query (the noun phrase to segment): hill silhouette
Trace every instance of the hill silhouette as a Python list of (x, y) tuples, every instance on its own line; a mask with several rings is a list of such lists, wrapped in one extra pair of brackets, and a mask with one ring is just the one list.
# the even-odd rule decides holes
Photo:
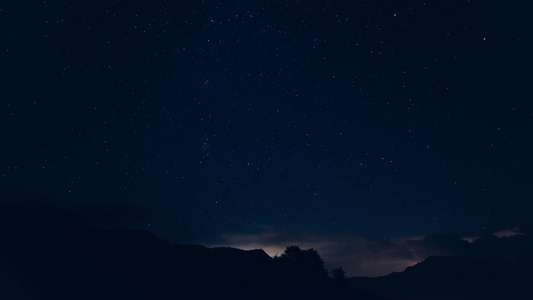
[(388, 275), (374, 278), (354, 277), (349, 279), (349, 285), (353, 288), (362, 289), (382, 295), (392, 299), (408, 299), (412, 300), (425, 299), (518, 299), (533, 299), (533, 294), (525, 281), (530, 278), (531, 266), (524, 261), (516, 261), (512, 262), (497, 258), (485, 259), (478, 259), (463, 257), (441, 257), (433, 256), (399, 273), (395, 272)]
[(366, 300), (471, 299), (533, 299), (533, 294), (528, 285), (533, 262), (529, 251), (532, 240), (526, 235), (502, 239), (487, 237), (474, 244), (475, 255), (470, 257), (443, 257), (433, 256), (401, 272), (375, 278), (354, 277), (346, 279), (338, 267), (336, 279), (329, 278), (318, 253), (314, 249), (303, 250), (296, 246), (288, 247), (282, 255), (272, 258), (260, 249), (247, 251), (228, 247), (210, 248), (199, 245), (180, 245), (167, 242), (146, 231), (117, 228), (113, 229), (87, 226), (84, 219), (70, 212), (42, 202), (0, 204), (0, 235), (2, 242), (0, 249), (0, 299), (239, 299), (331, 299), (340, 298)]
[[(0, 299), (223, 299), (328, 299), (332, 297), (345, 297), (361, 299), (385, 299), (368, 292), (346, 289), (341, 289), (330, 283), (318, 254), (313, 250), (291, 249), (304, 254), (312, 261), (311, 268), (304, 262), (297, 266), (282, 258), (283, 264), (270, 257), (262, 249), (246, 251), (232, 248), (208, 248), (198, 245), (176, 245), (160, 239), (148, 232), (121, 228), (115, 229), (103, 229), (84, 225), (76, 215), (48, 204), (39, 202), (0, 204), (0, 235), (2, 239), (0, 250)], [(309, 270), (314, 270), (318, 277), (309, 274)]]

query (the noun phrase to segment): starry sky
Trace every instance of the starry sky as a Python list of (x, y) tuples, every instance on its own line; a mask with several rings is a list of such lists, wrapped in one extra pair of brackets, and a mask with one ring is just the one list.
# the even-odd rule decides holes
[[(35, 1), (31, 6), (15, 1), (0, 1), (1, 101), (0, 197), (4, 199), (52, 199), (63, 204), (100, 203), (146, 208), (151, 216), (134, 224), (172, 242), (248, 248), (263, 247), (271, 255), (294, 243), (318, 249), (326, 261), (339, 262), (352, 274), (380, 275), (416, 262), (420, 258), (402, 254), (404, 241), (438, 234), (466, 238), (501, 232), (520, 233), (520, 222), (530, 214), (533, 195), (533, 103), (530, 97), (531, 77), (529, 15), (526, 3), (500, 6), (485, 1), (125, 1)], [(354, 253), (368, 260), (350, 270)], [(402, 261), (385, 260), (396, 252)]]

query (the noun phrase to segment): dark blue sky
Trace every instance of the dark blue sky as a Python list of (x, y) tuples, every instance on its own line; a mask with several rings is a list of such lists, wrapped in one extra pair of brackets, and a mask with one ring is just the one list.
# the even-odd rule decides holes
[(277, 232), (303, 231), (318, 236), (346, 235), (393, 238), (437, 234), (475, 236), (516, 227), (533, 200), (532, 159), (533, 106), (530, 98), (529, 16), (525, 7), (497, 6), (481, 1), (121, 1), (37, 2), (30, 7), (11, 1), (0, 5), (1, 66), (3, 79), (0, 85), (2, 142), (0, 172), (0, 191), (4, 198), (37, 198), (69, 203), (94, 202), (146, 207), (152, 211), (152, 217), (138, 225), (174, 242), (216, 243), (225, 234), (261, 234), (268, 228)]

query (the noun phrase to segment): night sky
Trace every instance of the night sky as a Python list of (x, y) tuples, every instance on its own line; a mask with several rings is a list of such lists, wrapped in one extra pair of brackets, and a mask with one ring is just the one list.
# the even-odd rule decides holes
[(382, 275), (422, 260), (404, 247), (406, 241), (433, 235), (473, 238), (498, 232), (503, 235), (522, 234), (521, 222), (532, 216), (533, 182), (533, 103), (531, 93), (530, 9), (521, 5), (483, 1), (114, 1), (36, 1), (31, 4), (0, 0), (0, 132), (0, 196), (4, 199), (42, 199), (70, 206), (82, 203), (116, 204), (149, 209), (152, 215), (129, 226), (146, 229), (171, 242), (264, 249), (272, 256), (292, 244), (317, 248), (327, 264), (342, 264), (350, 275)]

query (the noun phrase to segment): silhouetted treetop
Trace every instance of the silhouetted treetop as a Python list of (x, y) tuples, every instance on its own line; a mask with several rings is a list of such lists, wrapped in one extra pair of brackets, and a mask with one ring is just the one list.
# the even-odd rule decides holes
[(328, 276), (323, 261), (316, 250), (312, 249), (303, 250), (296, 246), (289, 246), (282, 255), (274, 257), (274, 260), (285, 283), (291, 285), (296, 288), (302, 286), (323, 286), (328, 284)]
[(334, 268), (331, 270), (333, 278), (337, 283), (340, 286), (345, 286), (346, 284), (347, 277), (346, 276), (346, 272), (343, 270), (342, 266), (338, 266), (340, 267)]

